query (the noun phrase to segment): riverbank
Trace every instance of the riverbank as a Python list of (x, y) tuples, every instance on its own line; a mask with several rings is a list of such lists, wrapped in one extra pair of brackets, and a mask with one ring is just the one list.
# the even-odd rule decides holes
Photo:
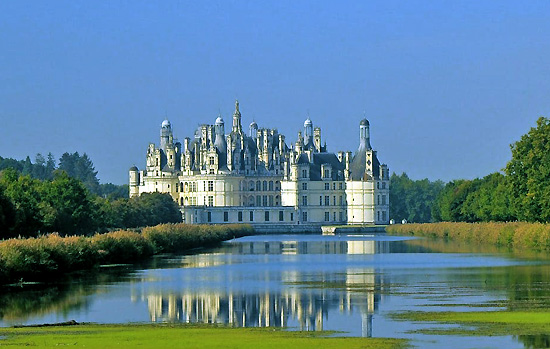
[(245, 348), (312, 348), (329, 347), (362, 348), (404, 348), (407, 341), (398, 339), (343, 337), (328, 337), (333, 332), (302, 332), (288, 331), (272, 328), (240, 328), (218, 327), (210, 325), (164, 324), (99, 325), (95, 324), (85, 324), (87, 325), (20, 328), (0, 328), (0, 346), (20, 346), (49, 347), (69, 345), (73, 347), (100, 348), (110, 347), (125, 348), (133, 348), (138, 346), (144, 348)]
[(390, 225), (386, 227), (386, 232), (391, 235), (409, 235), (440, 238), (458, 241), (463, 241), (478, 244), (489, 244), (511, 248), (526, 249), (531, 249), (537, 251), (550, 251), (550, 224), (518, 222), (495, 222), (483, 223), (441, 222), (439, 223), (407, 224)]
[(164, 224), (144, 228), (139, 231), (121, 230), (87, 237), (83, 236), (74, 236), (62, 237), (56, 234), (51, 234), (35, 238), (21, 238), (5, 240), (0, 242), (0, 284), (7, 284), (15, 282), (43, 281), (52, 279), (70, 272), (91, 269), (103, 264), (115, 264), (136, 262), (150, 257), (155, 254), (180, 252), (199, 247), (209, 247), (229, 239), (253, 234), (254, 230), (250, 225), (240, 224), (218, 225), (193, 225), (178, 223), (180, 224)]

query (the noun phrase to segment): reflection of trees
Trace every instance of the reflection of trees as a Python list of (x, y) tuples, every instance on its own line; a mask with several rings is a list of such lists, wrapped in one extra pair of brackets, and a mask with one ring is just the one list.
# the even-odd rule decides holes
[(130, 269), (124, 268), (117, 268), (112, 270), (99, 272), (92, 272), (85, 277), (76, 277), (65, 280), (65, 282), (53, 285), (23, 285), (23, 287), (11, 288), (6, 292), (0, 293), (0, 320), (6, 322), (6, 325), (22, 323), (33, 317), (43, 316), (54, 312), (65, 314), (74, 309), (80, 309), (89, 307), (87, 296), (100, 292), (96, 285), (106, 284), (121, 281), (121, 278), (128, 275)]
[(550, 348), (550, 335), (546, 334), (540, 334), (536, 335), (521, 335), (516, 337), (524, 346), (524, 348)]

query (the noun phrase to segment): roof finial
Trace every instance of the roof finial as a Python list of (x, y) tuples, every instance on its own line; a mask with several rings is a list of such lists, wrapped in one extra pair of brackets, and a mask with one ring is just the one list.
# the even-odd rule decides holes
[(239, 109), (239, 103), (237, 99), (236, 98), (235, 105), (235, 109), (238, 113)]

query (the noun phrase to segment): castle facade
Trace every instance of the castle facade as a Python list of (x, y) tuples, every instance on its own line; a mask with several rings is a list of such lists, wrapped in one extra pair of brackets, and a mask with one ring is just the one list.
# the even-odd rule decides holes
[(180, 206), (184, 221), (188, 223), (250, 223), (254, 225), (272, 225), (283, 226), (308, 225), (312, 226), (350, 224), (387, 224), (389, 220), (389, 168), (379, 162), (377, 153), (370, 145), (370, 126), (367, 119), (361, 120), (359, 126), (359, 146), (354, 155), (350, 152), (329, 153), (321, 138), (321, 129), (314, 126), (309, 118), (305, 121), (303, 132), (298, 132), (297, 141), (289, 147), (284, 136), (275, 129), (259, 128), (255, 122), (251, 123), (247, 134), (243, 131), (238, 101), (236, 101), (230, 132), (226, 133), (224, 121), (220, 115), (213, 125), (200, 125), (192, 138), (185, 138), (183, 144), (174, 139), (171, 124), (167, 119), (161, 125), (159, 146), (151, 142), (147, 149), (145, 169), (141, 170), (134, 166), (129, 170), (129, 193), (131, 197), (147, 192), (169, 193)]

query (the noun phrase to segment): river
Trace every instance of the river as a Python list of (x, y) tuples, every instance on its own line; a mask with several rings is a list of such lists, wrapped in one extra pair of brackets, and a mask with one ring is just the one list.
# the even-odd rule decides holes
[(68, 321), (105, 323), (158, 322), (216, 323), (234, 326), (272, 326), (311, 331), (324, 330), (342, 331), (339, 335), (353, 336), (407, 338), (414, 345), (425, 348), (451, 347), (456, 348), (507, 348), (528, 347), (533, 338), (520, 338), (512, 336), (473, 337), (426, 335), (415, 331), (444, 325), (395, 320), (392, 314), (408, 311), (451, 311), (500, 310), (528, 304), (549, 308), (550, 299), (550, 266), (548, 262), (518, 258), (506, 252), (440, 243), (406, 237), (376, 236), (262, 235), (231, 240), (216, 248), (178, 256), (161, 256), (137, 266), (112, 266), (77, 277), (46, 285), (25, 285), (0, 294), (0, 326)]

